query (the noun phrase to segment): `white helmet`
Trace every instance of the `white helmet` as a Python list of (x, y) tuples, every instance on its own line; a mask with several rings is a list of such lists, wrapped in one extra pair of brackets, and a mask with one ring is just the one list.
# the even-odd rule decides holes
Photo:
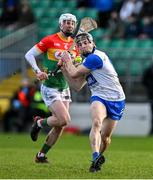
[(69, 13), (64, 13), (66, 14), (62, 14), (59, 19), (59, 23), (60, 25), (64, 23), (62, 22), (65, 20), (71, 20), (75, 22), (76, 24), (77, 21), (76, 16)]

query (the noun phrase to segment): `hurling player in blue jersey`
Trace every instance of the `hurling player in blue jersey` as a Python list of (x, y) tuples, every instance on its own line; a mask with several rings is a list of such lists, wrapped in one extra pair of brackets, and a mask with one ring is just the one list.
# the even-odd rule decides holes
[(125, 107), (125, 95), (123, 91), (122, 87), (119, 81), (118, 76), (112, 64), (107, 55), (104, 52), (97, 50), (93, 38), (89, 33), (82, 33), (76, 36), (76, 43), (78, 47), (81, 54), (85, 57), (81, 65), (75, 67), (72, 62), (69, 53), (65, 52), (65, 54), (62, 58), (62, 61), (64, 61), (62, 69), (63, 73), (69, 82), (70, 85), (77, 90), (80, 90), (86, 82), (91, 92), (91, 96), (90, 100), (91, 104), (90, 111), (91, 109), (92, 125), (89, 138), (90, 138), (90, 141), (92, 152), (93, 161), (89, 169), (90, 172), (96, 172), (100, 170), (102, 165), (105, 161), (104, 152), (107, 148), (111, 141), (111, 137), (114, 129), (121, 118), (123, 114), (123, 111)]

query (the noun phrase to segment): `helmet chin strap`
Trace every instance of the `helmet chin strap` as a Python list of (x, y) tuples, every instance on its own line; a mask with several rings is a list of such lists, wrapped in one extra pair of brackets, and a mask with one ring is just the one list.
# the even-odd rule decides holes
[(73, 33), (67, 32), (65, 32), (61, 29), (60, 29), (65, 36), (68, 37), (73, 35)]

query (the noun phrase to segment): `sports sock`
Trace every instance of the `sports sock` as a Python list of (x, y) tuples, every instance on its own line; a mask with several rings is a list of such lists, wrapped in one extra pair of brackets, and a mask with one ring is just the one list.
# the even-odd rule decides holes
[(46, 155), (43, 153), (39, 152), (37, 156), (40, 157), (44, 157)]
[(99, 156), (99, 152), (95, 152), (91, 155), (93, 156), (93, 161), (95, 161), (95, 159)]
[(47, 123), (47, 118), (43, 118), (37, 121), (38, 126), (42, 128), (45, 127), (49, 127), (49, 125)]
[(47, 153), (51, 147), (52, 146), (50, 146), (45, 143), (42, 147), (40, 151), (40, 153), (42, 153), (47, 154)]

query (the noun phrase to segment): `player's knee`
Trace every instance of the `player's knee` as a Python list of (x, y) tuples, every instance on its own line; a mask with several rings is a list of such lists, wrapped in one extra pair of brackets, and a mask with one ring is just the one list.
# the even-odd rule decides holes
[(60, 121), (60, 127), (64, 127), (64, 126), (68, 125), (68, 121), (64, 120)]
[(94, 119), (93, 126), (95, 129), (100, 129), (102, 125), (102, 123), (100, 119)]
[(70, 116), (68, 113), (67, 115), (63, 115), (60, 120), (60, 126), (62, 127), (68, 125), (70, 122), (71, 121)]

